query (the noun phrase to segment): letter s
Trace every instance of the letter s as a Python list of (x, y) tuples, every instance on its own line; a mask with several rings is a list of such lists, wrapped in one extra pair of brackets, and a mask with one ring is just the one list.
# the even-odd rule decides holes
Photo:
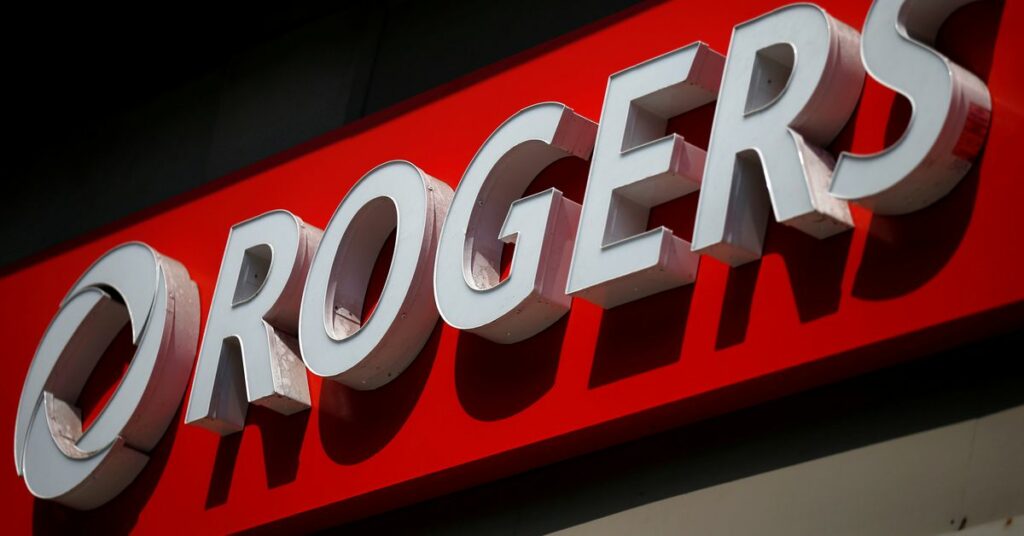
[(830, 193), (837, 198), (854, 201), (880, 214), (904, 214), (924, 208), (947, 194), (965, 176), (982, 145), (990, 120), (991, 100), (986, 84), (976, 76), (948, 59), (930, 46), (942, 23), (956, 9), (975, 0), (876, 0), (871, 7), (864, 26), (861, 43), (862, 58), (870, 75), (883, 84), (907, 97), (912, 106), (912, 114), (906, 131), (895, 145), (879, 153), (868, 155), (841, 154), (835, 169)]

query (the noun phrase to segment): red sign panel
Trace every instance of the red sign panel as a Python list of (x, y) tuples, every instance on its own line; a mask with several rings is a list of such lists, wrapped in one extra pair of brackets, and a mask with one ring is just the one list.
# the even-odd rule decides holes
[[(993, 102), (988, 136), (970, 174), (943, 200), (911, 215), (884, 217), (854, 207), (855, 230), (820, 241), (780, 224), (770, 223), (761, 260), (734, 269), (705, 256), (695, 283), (605, 311), (578, 298), (567, 316), (536, 337), (511, 345), (497, 344), (439, 323), (422, 353), (398, 379), (374, 391), (358, 391), (310, 376), (312, 410), (286, 417), (253, 406), (244, 432), (223, 438), (176, 419), (139, 478), (121, 495), (95, 511), (79, 512), (33, 498), (12, 469), (0, 473), (9, 527), (20, 530), (120, 525), (146, 531), (225, 532), (264, 527), (310, 528), (343, 522), (896, 362), (1023, 324), (1024, 312), (1024, 249), (1016, 245), (1015, 215), (1024, 192), (1015, 159), (1024, 128), (1024, 72), (1017, 57), (1023, 48), (1024, 4), (981, 2), (960, 10), (940, 30), (937, 48), (987, 81)], [(700, 39), (725, 54), (733, 26), (780, 6), (782, 2), (725, 0), (712, 3), (672, 2), (649, 4), (484, 70), (123, 223), (6, 272), (0, 279), (4, 302), (0, 326), (11, 371), (1, 380), (0, 429), (13, 434), (18, 395), (34, 350), (65, 292), (92, 261), (118, 243), (140, 239), (185, 265), (198, 285), (205, 320), (230, 226), (280, 207), (321, 228), (354, 182), (380, 162), (404, 158), (454, 187), (479, 146), (502, 121), (521, 108), (543, 101), (561, 101), (582, 115), (598, 121), (608, 75)], [(830, 150), (871, 153), (895, 142), (905, 128), (910, 108), (900, 97), (868, 79), (856, 113)], [(582, 203), (587, 165), (565, 161), (547, 168), (532, 189), (558, 185), (569, 198)], [(696, 195), (655, 208), (650, 225), (667, 225), (686, 238), (692, 230)], [(668, 128), (685, 130), (689, 141), (706, 148), (712, 105), (673, 119)], [(820, 2), (836, 18), (860, 29), (870, 2)], [(960, 143), (971, 154), (983, 143), (983, 132), (965, 131)]]

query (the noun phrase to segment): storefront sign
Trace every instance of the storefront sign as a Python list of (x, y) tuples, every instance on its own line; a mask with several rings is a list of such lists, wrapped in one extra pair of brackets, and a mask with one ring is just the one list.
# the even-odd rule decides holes
[[(183, 470), (200, 476), (155, 485), (168, 491), (150, 501), (176, 501), (168, 493), (195, 495), (208, 518), (217, 511), (202, 480), (214, 458), (207, 428), (226, 439), (258, 421), (269, 485), (237, 494), (270, 508), (219, 515), (221, 530), (257, 525), (298, 514), (350, 518), (699, 418), (942, 347), (922, 340), (959, 321), (949, 344), (1013, 324), (1024, 289), (1010, 274), (1024, 266), (1020, 253), (992, 249), (1022, 189), (997, 162), (979, 174), (973, 166), (989, 131), (994, 106), (985, 82), (935, 48), (937, 35), (974, 31), (943, 22), (967, 1), (875, 0), (858, 32), (845, 2), (840, 17), (810, 3), (780, 7), (734, 26), (727, 56), (702, 41), (638, 62), (636, 55), (694, 35), (694, 26), (679, 25), (689, 7), (657, 5), (545, 55), (380, 124), (368, 124), (334, 142), (0, 280), (4, 295), (33, 302), (29, 323), (5, 319), (5, 340), (16, 339), (19, 360), (51, 301), (49, 291), (34, 295), (17, 285), (53, 287), (95, 249), (108, 249), (72, 286), (40, 340), (21, 389), (14, 428), (14, 465), (33, 495), (80, 509), (97, 508), (130, 487), (179, 414), (187, 425), (171, 442), (191, 442), (187, 452), (166, 460), (163, 476)], [(131, 330), (135, 356), (105, 406), (87, 427), (76, 402), (91, 372), (120, 329)], [(883, 85), (910, 102), (901, 135), (869, 150), (857, 147), (857, 137), (895, 120), (892, 113), (869, 116)], [(270, 484), (278, 434), (291, 434), (300, 463), (287, 486)], [(938, 267), (891, 264), (919, 246), (930, 256), (944, 240), (957, 240)], [(959, 238), (920, 225), (919, 213), (965, 222)], [(608, 80), (598, 115), (595, 83), (606, 67), (621, 66)], [(565, 65), (604, 54), (603, 66), (568, 74)], [(891, 278), (924, 278), (916, 288), (884, 290)], [(324, 221), (331, 191), (345, 194), (322, 230), (314, 223)], [(1016, 150), (995, 129), (989, 151)], [(232, 223), (225, 248), (212, 248), (225, 221)], [(685, 121), (713, 108), (712, 127)], [(586, 186), (571, 192), (560, 179), (575, 174)], [(930, 241), (905, 245), (905, 228)], [(200, 302), (209, 307), (199, 343)], [(373, 167), (352, 184), (352, 170)], [(248, 416), (252, 404), (272, 411)], [(529, 101), (549, 90), (551, 102)]]

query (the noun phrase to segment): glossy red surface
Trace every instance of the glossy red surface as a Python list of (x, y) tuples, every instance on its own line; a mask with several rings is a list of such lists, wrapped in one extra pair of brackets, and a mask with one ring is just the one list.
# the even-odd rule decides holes
[[(994, 102), (989, 137), (972, 172), (950, 195), (932, 207), (905, 217), (877, 217), (855, 208), (856, 230), (821, 242), (774, 223), (769, 227), (764, 259), (736, 270), (705, 257), (695, 285), (667, 292), (606, 312), (578, 299), (566, 318), (530, 341), (503, 347), (439, 324), (422, 354), (400, 378), (378, 391), (358, 392), (310, 377), (313, 410), (287, 418), (253, 406), (245, 432), (222, 439), (205, 430), (177, 424), (163, 438), (142, 475), (117, 499), (93, 512), (77, 512), (32, 498), (10, 464), (0, 475), (7, 529), (18, 532), (98, 528), (197, 534), (252, 529), (310, 529), (360, 517), (917, 356), (1024, 324), (1024, 248), (1020, 247), (1018, 211), (1024, 191), (1017, 162), (1024, 126), (1023, 3), (985, 1), (960, 10), (942, 30), (940, 48), (987, 80)], [(98, 255), (123, 241), (142, 240), (186, 265), (200, 289), (205, 320), (230, 225), (272, 209), (286, 208), (321, 228), (355, 179), (388, 159), (406, 159), (454, 186), (481, 142), (510, 114), (537, 101), (558, 100), (597, 120), (608, 74), (699, 39), (725, 53), (732, 27), (784, 3), (771, 0), (650, 3), (474, 74), (79, 241), (7, 270), (0, 278), (0, 327), (9, 369), (0, 381), (0, 430), (12, 437), (18, 394), (35, 347), (67, 288)], [(871, 153), (896, 140), (906, 122), (909, 108), (889, 91), (869, 81), (856, 114), (832, 149)], [(572, 198), (581, 198), (586, 166), (571, 162), (554, 165), (535, 184), (559, 184)], [(695, 197), (663, 205), (652, 214), (652, 224), (668, 224), (684, 236), (691, 231)], [(859, 29), (867, 11), (868, 1), (833, 0), (820, 3), (836, 17)], [(705, 145), (711, 114), (705, 109), (673, 121), (670, 127)], [(90, 405), (100, 404), (102, 387), (89, 387)]]

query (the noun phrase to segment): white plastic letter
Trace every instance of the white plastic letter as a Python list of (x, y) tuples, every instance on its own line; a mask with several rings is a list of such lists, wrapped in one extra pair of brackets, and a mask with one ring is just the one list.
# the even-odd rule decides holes
[(823, 148), (834, 139), (854, 111), (863, 84), (864, 70), (857, 56), (859, 34), (812, 4), (787, 6), (735, 27), (715, 115), (694, 233), (693, 250), (714, 257), (733, 266), (756, 260), (761, 254), (770, 205), (778, 221), (818, 238), (825, 238), (853, 227), (848, 205), (828, 194), (834, 160)]
[[(314, 373), (357, 389), (368, 390), (382, 386), (397, 377), (420, 352), (437, 322), (438, 314), (433, 298), (432, 272), (438, 236), (453, 191), (447, 185), (427, 175), (409, 162), (391, 161), (376, 167), (359, 180), (344, 198), (329, 222), (312, 263), (303, 294), (299, 330), (301, 352), (308, 368)], [(362, 317), (367, 285), (380, 250), (392, 230), (395, 234), (394, 252), (387, 278), (377, 304), (368, 320)]]
[(868, 155), (842, 154), (837, 162), (831, 193), (838, 198), (853, 201), (881, 214), (905, 214), (925, 207), (945, 196), (966, 175), (983, 142), (990, 118), (991, 100), (986, 84), (973, 74), (952, 62), (930, 46), (944, 20), (956, 9), (975, 0), (876, 0), (871, 6), (864, 25), (861, 51), (864, 63), (873, 78), (907, 97), (912, 107), (912, 114), (906, 130), (896, 144), (879, 153)]
[[(153, 449), (171, 423), (183, 396), (194, 355), (198, 333), (199, 302), (197, 289), (182, 264), (161, 255), (145, 244), (135, 242), (122, 245), (101, 256), (78, 280), (61, 303), (60, 308), (44, 334), (29, 369), (20, 398), (16, 420), (14, 450), (16, 469), (34, 496), (55, 501), (77, 509), (91, 509), (106, 503), (129, 485), (148, 462), (147, 453)], [(114, 394), (90, 426), (84, 429), (79, 409), (74, 406), (90, 374), (109, 345), (125, 324), (129, 322), (136, 351)]]
[(289, 212), (277, 210), (237, 224), (230, 231), (202, 343), (186, 414), (186, 423), (201, 426), (225, 436), (243, 429), (249, 403), (261, 405), (287, 415), (310, 408), (310, 400), (305, 370), (294, 336), (297, 332), (300, 300), (307, 270), (321, 234), (320, 230), (307, 224)]
[[(565, 294), (565, 285), (581, 206), (565, 198), (559, 190), (552, 188), (525, 198), (520, 198), (533, 179), (552, 162), (567, 157), (590, 159), (598, 126), (560, 103), (541, 103), (517, 112), (499, 127), (480, 148), (458, 185), (440, 237), (435, 272), (435, 298), (441, 315), (452, 327), (473, 332), (498, 343), (512, 343), (531, 337), (561, 318), (569, 309), (571, 298)], [(500, 282), (500, 265), (503, 242), (516, 243), (509, 278)]]
[(667, 120), (715, 100), (725, 58), (702, 43), (695, 43), (614, 74), (609, 79), (585, 196), (566, 293), (580, 296), (606, 309), (694, 281), (699, 257), (690, 251), (690, 244), (664, 227), (646, 231), (650, 208), (700, 189), (705, 152), (674, 134), (666, 136)]

